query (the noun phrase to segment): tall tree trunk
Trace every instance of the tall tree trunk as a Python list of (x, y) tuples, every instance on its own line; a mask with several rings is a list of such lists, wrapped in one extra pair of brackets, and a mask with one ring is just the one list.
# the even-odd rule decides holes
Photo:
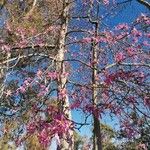
[[(67, 77), (62, 76), (63, 73), (65, 73), (65, 66), (63, 62), (65, 58), (65, 46), (66, 36), (68, 25), (68, 17), (69, 9), (70, 5), (69, 0), (63, 0), (63, 9), (61, 21), (62, 21), (60, 32), (58, 44), (58, 51), (56, 61), (57, 61), (56, 65), (56, 69), (60, 74), (59, 80), (58, 83), (58, 92), (63, 91), (61, 90), (66, 90), (66, 85)], [(63, 136), (63, 139), (61, 139), (61, 144), (58, 149), (65, 150), (73, 150), (73, 131), (71, 130), (69, 131), (68, 131), (70, 135), (71, 139), (71, 141), (67, 141), (65, 133)], [(71, 111), (69, 110), (66, 111), (65, 108), (69, 108), (69, 100), (67, 94), (66, 97), (61, 99), (60, 97), (59, 100), (59, 108), (61, 112), (62, 110), (63, 114), (65, 110), (66, 117), (69, 119), (71, 119)]]
[[(93, 57), (92, 55), (93, 67), (92, 80), (93, 88), (93, 92), (92, 96), (93, 104), (95, 108), (96, 109), (98, 102), (98, 90), (97, 73), (97, 66), (98, 58), (97, 54), (98, 48), (98, 44), (97, 42), (93, 40), (92, 43), (92, 53)], [(100, 123), (99, 114), (96, 113), (98, 112), (94, 112), (93, 115), (93, 150), (102, 150), (102, 143), (101, 132)], [(98, 32), (98, 23), (99, 22), (95, 21), (93, 23), (95, 26), (95, 39), (97, 38)]]

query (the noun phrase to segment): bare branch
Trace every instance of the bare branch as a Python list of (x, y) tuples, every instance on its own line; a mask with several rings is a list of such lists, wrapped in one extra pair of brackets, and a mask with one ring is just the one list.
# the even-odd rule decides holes
[(136, 1), (145, 6), (150, 10), (150, 3), (144, 0), (138, 0)]

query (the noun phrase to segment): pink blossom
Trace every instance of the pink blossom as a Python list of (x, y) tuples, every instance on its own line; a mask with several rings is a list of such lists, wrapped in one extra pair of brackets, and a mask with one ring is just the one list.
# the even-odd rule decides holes
[(116, 26), (117, 31), (118, 30), (124, 30), (125, 28), (125, 30), (129, 29), (129, 26), (127, 24), (123, 23)]
[(129, 102), (134, 105), (136, 102), (135, 97), (131, 96), (130, 96), (127, 98), (128, 102)]
[(58, 75), (60, 75), (55, 71), (53, 72), (48, 72), (46, 76), (48, 77), (46, 78), (50, 78), (52, 80), (58, 79)]
[[(115, 36), (116, 41), (117, 40), (120, 40), (124, 38), (124, 37), (128, 35), (128, 32), (122, 32), (118, 34)], [(114, 42), (116, 42), (115, 40)]]
[(36, 129), (36, 125), (34, 121), (33, 123), (29, 123), (27, 126), (27, 132), (31, 133), (30, 134), (34, 133)]
[(76, 100), (75, 102), (71, 104), (70, 108), (73, 109), (79, 108), (79, 107), (81, 104), (82, 103), (78, 100), (79, 101)]
[(62, 135), (65, 134), (66, 134), (66, 137), (69, 138), (68, 130), (70, 130), (73, 126), (71, 121), (70, 121), (63, 115), (66, 115), (62, 113), (58, 113), (57, 108), (55, 106), (51, 105), (50, 106), (48, 109), (49, 114), (52, 119), (50, 122), (48, 122), (44, 120), (40, 119), (35, 122), (35, 121), (27, 125), (27, 130), (30, 135), (36, 131), (38, 132), (38, 138), (40, 143), (46, 147), (47, 147), (51, 139), (55, 136), (55, 137), (59, 145), (60, 143), (60, 138), (62, 138)]
[(148, 38), (150, 38), (150, 33), (147, 33), (144, 35)]
[(121, 128), (123, 128), (123, 129), (125, 133), (125, 134), (129, 139), (138, 134), (137, 130), (133, 128), (130, 122), (130, 120), (124, 120), (122, 123)]
[(106, 43), (107, 41), (108, 40), (104, 37), (98, 37), (97, 40), (98, 38), (98, 42), (102, 42)]
[(142, 12), (141, 16), (138, 17), (136, 21), (139, 23), (144, 22), (149, 24), (150, 22), (149, 23), (150, 19), (150, 18), (144, 14)]
[(124, 60), (125, 58), (125, 56), (123, 52), (118, 52), (115, 56), (115, 60), (116, 62), (120, 62)]
[(40, 86), (40, 90), (37, 96), (40, 96), (38, 97), (45, 95), (49, 90), (49, 88), (44, 85), (41, 84)]
[(41, 47), (45, 46), (45, 43), (43, 39), (39, 38), (36, 39), (36, 44), (40, 46)]
[(145, 97), (144, 100), (144, 104), (149, 107), (150, 107), (150, 97)]
[(25, 80), (24, 83), (25, 86), (29, 86), (30, 84), (28, 80)]
[(4, 40), (2, 39), (0, 39), (0, 44), (3, 44), (4, 42)]
[(113, 81), (114, 81), (118, 78), (120, 78), (126, 80), (133, 76), (134, 75), (130, 72), (118, 71), (119, 72), (108, 74), (106, 74), (106, 79), (104, 81), (106, 85), (109, 85), (113, 83)]
[(114, 74), (109, 75), (107, 76), (105, 81), (103, 81), (107, 84), (105, 85), (110, 85), (115, 79), (116, 78)]
[(83, 38), (81, 42), (86, 43), (90, 43), (91, 42), (91, 38), (84, 38), (84, 40)]
[(127, 47), (129, 48), (126, 48), (127, 53), (129, 56), (133, 56), (135, 54), (135, 50), (131, 47)]
[(109, 0), (103, 0), (103, 4), (105, 5), (109, 5)]
[(103, 33), (105, 36), (105, 38), (100, 39), (104, 41), (101, 42), (108, 42), (110, 44), (114, 44), (115, 42), (114, 37), (114, 33), (110, 31), (104, 31)]
[(39, 69), (37, 72), (37, 77), (40, 78), (41, 78), (43, 73), (42, 70)]
[(131, 32), (133, 36), (137, 37), (142, 36), (142, 33), (135, 28), (133, 28), (133, 30)]
[(150, 25), (150, 18), (144, 14), (142, 12), (141, 17), (146, 24)]
[(108, 92), (104, 92), (103, 94), (102, 92), (102, 97), (105, 101), (109, 100), (109, 96)]
[(97, 43), (99, 42), (99, 38), (97, 37), (98, 38), (93, 37), (92, 40)]
[(26, 92), (26, 90), (24, 86), (23, 86), (21, 86), (21, 87), (17, 89), (17, 92), (21, 91), (19, 92), (24, 93)]
[(68, 77), (69, 73), (65, 72), (63, 73), (62, 73), (61, 77), (63, 78)]
[(22, 35), (25, 35), (26, 31), (24, 28), (20, 28), (20, 27), (16, 29), (17, 32)]
[(1, 47), (2, 51), (7, 52), (9, 52), (11, 49), (12, 48), (8, 45), (4, 45)]
[(6, 28), (9, 32), (12, 31), (10, 24), (7, 22), (6, 24)]
[(95, 107), (91, 104), (87, 104), (85, 107), (85, 111), (89, 112), (93, 112), (94, 108)]
[(18, 46), (21, 48), (27, 47), (26, 46), (28, 43), (28, 41), (24, 39), (22, 40), (18, 43)]
[(144, 144), (141, 143), (137, 145), (136, 148), (138, 150), (148, 150), (145, 144), (143, 143)]
[(149, 48), (150, 44), (149, 42), (148, 44), (148, 41), (144, 41), (143, 44), (144, 46), (148, 46)]
[(12, 95), (12, 94), (11, 90), (7, 90), (6, 93), (6, 97), (8, 97)]
[(50, 135), (49, 137), (48, 133), (45, 128), (40, 132), (39, 132), (38, 136), (39, 140), (39, 142), (43, 145), (47, 147), (50, 141)]
[(59, 99), (67, 98), (66, 97), (67, 93), (66, 89), (61, 89), (59, 92)]

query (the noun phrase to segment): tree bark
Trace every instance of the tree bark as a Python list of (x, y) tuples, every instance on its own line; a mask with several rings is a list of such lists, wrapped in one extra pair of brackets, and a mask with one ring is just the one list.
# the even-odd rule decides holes
[(150, 10), (150, 2), (149, 2), (145, 0), (137, 0), (137, 2), (138, 2), (146, 7)]
[[(97, 68), (98, 57), (97, 54), (98, 48), (98, 44), (97, 42), (93, 40), (92, 43), (92, 52), (93, 56), (92, 57), (93, 65), (92, 67), (94, 68), (92, 74), (92, 82), (93, 86), (92, 93), (93, 91), (92, 97), (93, 105), (95, 108), (95, 109), (97, 108), (98, 100), (98, 90), (97, 86), (98, 88), (97, 75), (98, 75)], [(98, 112), (95, 111), (93, 114), (93, 150), (102, 150), (102, 141), (101, 134), (100, 121)], [(97, 21), (95, 22), (94, 20), (93, 24), (95, 25), (95, 39), (97, 38), (98, 34), (98, 23)]]
[[(58, 83), (58, 92), (60, 92), (62, 90), (66, 90), (66, 85), (67, 77), (62, 76), (63, 73), (65, 73), (65, 66), (63, 62), (63, 61), (65, 58), (65, 46), (66, 36), (68, 25), (68, 17), (69, 9), (70, 5), (69, 0), (63, 0), (63, 10), (62, 14), (61, 19), (62, 22), (59, 37), (58, 46), (58, 52), (56, 58), (57, 63), (56, 64), (56, 69), (60, 74), (59, 80)], [(72, 130), (68, 131), (68, 132), (71, 138), (70, 137), (70, 140), (65, 139), (67, 138), (65, 134), (63, 135), (63, 139), (61, 139), (61, 144), (58, 149), (65, 150), (73, 150), (73, 132)], [(65, 111), (67, 110), (64, 108), (69, 108), (69, 100), (67, 94), (66, 97), (62, 99), (58, 99), (59, 101), (59, 107), (60, 111), (65, 112), (66, 117), (71, 120), (71, 111), (69, 110)]]

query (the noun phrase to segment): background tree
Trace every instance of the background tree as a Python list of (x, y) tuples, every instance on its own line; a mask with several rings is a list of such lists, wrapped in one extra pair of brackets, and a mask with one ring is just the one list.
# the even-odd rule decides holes
[[(149, 122), (146, 118), (146, 121), (144, 118), (140, 118), (139, 120), (138, 118), (139, 129), (138, 127), (138, 132), (139, 132), (138, 136), (132, 139), (128, 139), (128, 137), (126, 133), (125, 132), (121, 130), (119, 133), (119, 140), (120, 140), (124, 141), (117, 146), (121, 148), (119, 149), (136, 149), (134, 150), (139, 149), (149, 149), (150, 144), (149, 141)], [(136, 127), (136, 124), (135, 125)]]
[(109, 126), (105, 124), (100, 123), (102, 124), (101, 125), (102, 139), (103, 149), (106, 150), (117, 150), (117, 148), (114, 142), (113, 143), (113, 139), (115, 142), (116, 136), (115, 130), (114, 132), (113, 129)]

